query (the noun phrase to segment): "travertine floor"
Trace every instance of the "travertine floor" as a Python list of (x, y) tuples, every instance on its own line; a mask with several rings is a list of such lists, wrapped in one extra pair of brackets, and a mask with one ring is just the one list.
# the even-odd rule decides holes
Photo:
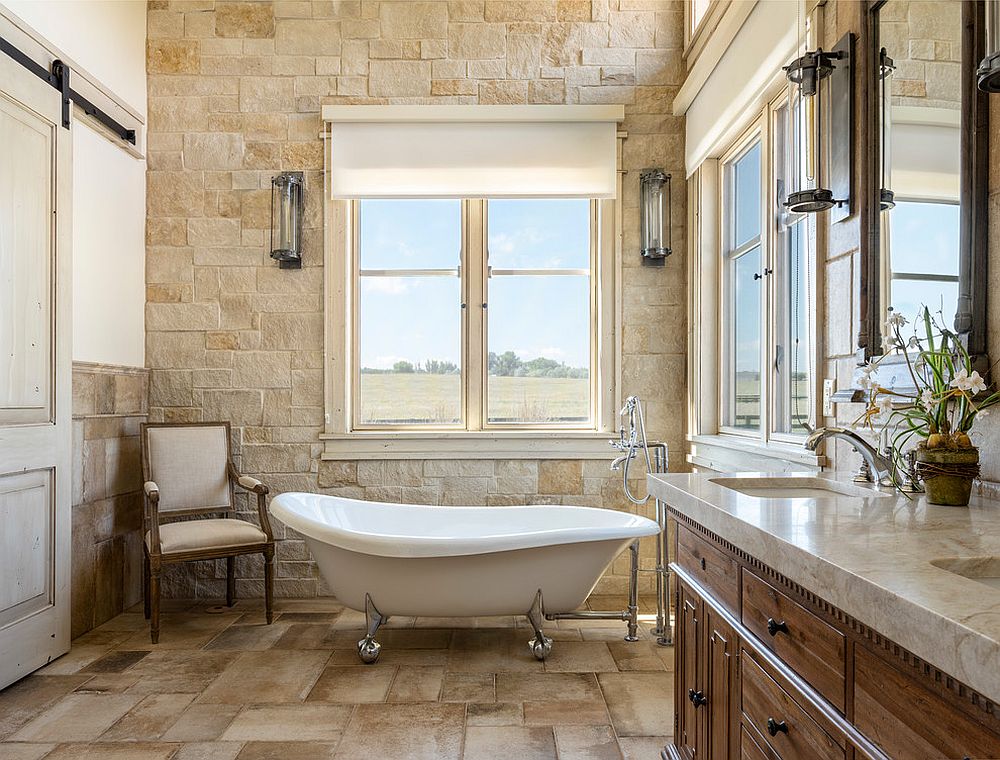
[[(380, 634), (384, 652), (377, 666), (360, 666), (354, 647), (362, 632), (363, 615), (324, 600), (281, 600), (274, 625), (265, 626), (258, 604), (243, 602), (229, 610), (188, 603), (166, 604), (160, 644), (151, 646), (141, 609), (125, 613), (75, 641), (71, 653), (0, 693), (0, 760), (310, 760), (370, 758), (419, 758), (603, 760), (609, 758), (656, 760), (672, 729), (672, 649), (655, 646), (643, 625), (643, 641), (623, 643), (624, 625), (603, 621), (549, 623), (547, 633), (557, 640), (546, 663), (535, 662), (525, 645), (530, 633), (523, 618), (458, 619), (394, 618)], [(591, 599), (591, 607), (621, 608), (621, 600)]]

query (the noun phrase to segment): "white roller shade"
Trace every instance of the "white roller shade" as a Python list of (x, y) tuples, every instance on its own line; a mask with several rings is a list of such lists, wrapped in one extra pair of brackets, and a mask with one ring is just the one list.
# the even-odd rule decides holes
[(613, 198), (616, 186), (616, 146), (617, 124), (623, 117), (623, 107), (549, 106), (432, 106), (388, 107), (372, 106), (340, 107), (325, 107), (323, 114), (330, 127), (330, 189), (332, 198), (441, 197), (564, 197)]
[(940, 200), (959, 200), (960, 160), (960, 113), (956, 110), (915, 107), (894, 107), (892, 115), (890, 156), (891, 166), (890, 188), (901, 198), (922, 198)]

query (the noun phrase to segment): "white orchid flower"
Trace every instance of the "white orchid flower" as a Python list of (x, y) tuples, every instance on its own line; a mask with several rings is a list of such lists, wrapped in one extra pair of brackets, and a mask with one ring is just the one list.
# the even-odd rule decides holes
[(974, 370), (972, 374), (968, 379), (968, 385), (967, 389), (973, 396), (986, 390), (987, 386), (985, 379), (976, 371)]
[(909, 339), (907, 347), (911, 349), (920, 349), (921, 346), (919, 338), (915, 335), (912, 335)]
[(908, 321), (902, 313), (896, 312), (890, 312), (885, 322), (886, 328), (902, 328)]
[(888, 352), (898, 347), (898, 341), (893, 335), (889, 334), (885, 334), (882, 338), (882, 349), (884, 352)]
[(878, 368), (874, 365), (867, 365), (861, 368), (861, 374), (858, 381), (861, 388), (867, 390), (872, 390), (877, 386), (877, 382), (873, 377), (873, 375)]
[(925, 389), (920, 395), (920, 401), (927, 409), (931, 408), (934, 404), (934, 396), (933, 392), (929, 389)]
[(877, 398), (876, 404), (880, 415), (886, 415), (892, 411), (893, 401), (890, 395), (882, 395)]
[(950, 382), (950, 386), (965, 391), (969, 391), (971, 380), (966, 369), (962, 368), (952, 379)]

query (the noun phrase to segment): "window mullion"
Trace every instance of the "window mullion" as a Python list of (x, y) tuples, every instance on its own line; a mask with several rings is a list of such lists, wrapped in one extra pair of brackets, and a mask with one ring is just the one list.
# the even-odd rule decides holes
[(470, 430), (481, 430), (483, 425), (485, 398), (485, 383), (486, 307), (486, 251), (484, 221), (484, 200), (473, 199), (464, 202), (465, 227), (462, 276), (463, 280), (464, 307), (463, 346), (466, 426)]

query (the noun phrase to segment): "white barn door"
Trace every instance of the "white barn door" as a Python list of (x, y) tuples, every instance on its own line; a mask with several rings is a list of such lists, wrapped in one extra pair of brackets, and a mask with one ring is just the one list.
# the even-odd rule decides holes
[(70, 259), (71, 132), (61, 126), (61, 101), (59, 92), (0, 53), (0, 689), (68, 651), (70, 643), (71, 408)]

